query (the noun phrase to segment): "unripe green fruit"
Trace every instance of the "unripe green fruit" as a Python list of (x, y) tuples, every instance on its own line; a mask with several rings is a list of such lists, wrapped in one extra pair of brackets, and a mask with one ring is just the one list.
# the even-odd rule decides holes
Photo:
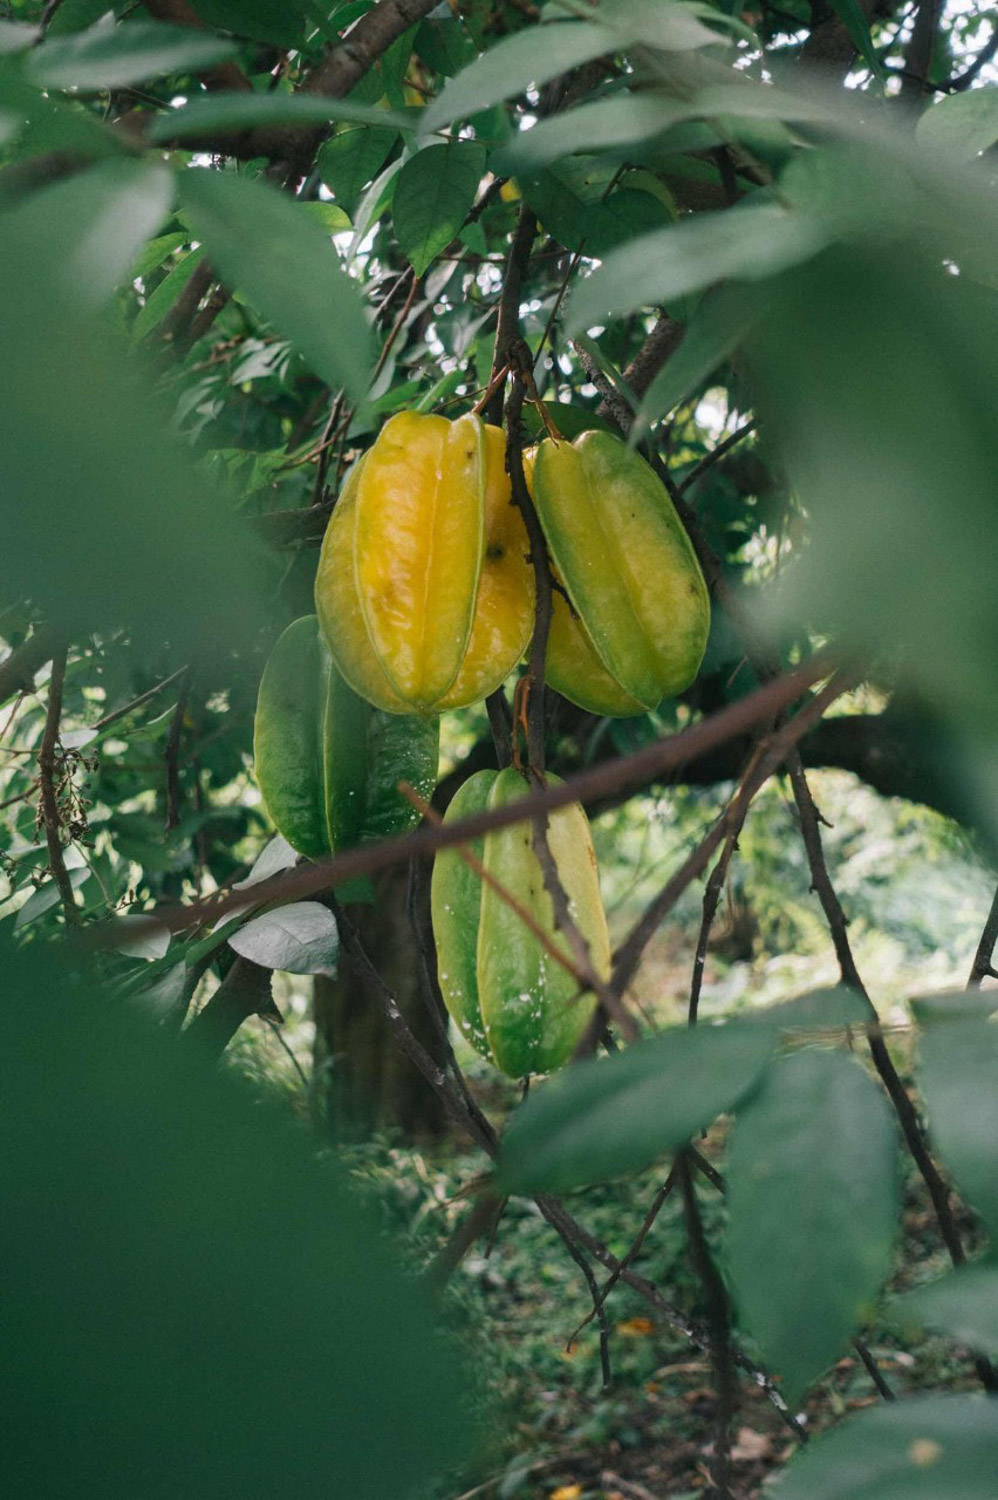
[(404, 779), (428, 800), (435, 786), (438, 756), (438, 720), (384, 713), (357, 695), (335, 669), (313, 614), (293, 622), (279, 638), (268, 660), (260, 684), (254, 728), (255, 775), (268, 812), (279, 831), (297, 852), (314, 859), (363, 842), (404, 832), (418, 822), (420, 816), (397, 788)]
[[(574, 976), (554, 958), (506, 900), (450, 848), (436, 856), (431, 889), (431, 904), (440, 986), (449, 1013), (472, 1046), (510, 1076), (520, 1078), (557, 1069), (570, 1060), (592, 1016), (597, 998), (582, 992)], [(576, 925), (588, 945), (592, 967), (601, 978), (610, 974), (610, 945), (588, 820), (580, 805), (573, 804), (550, 813), (547, 840)], [(490, 832), (471, 846), (488, 874), (515, 897), (567, 959), (572, 955), (566, 938), (555, 930), (553, 907), (533, 845), (531, 822), (526, 821)], [(501, 807), (526, 795), (528, 788), (516, 770), (478, 772), (466, 781), (450, 804), (445, 824), (483, 809)]]

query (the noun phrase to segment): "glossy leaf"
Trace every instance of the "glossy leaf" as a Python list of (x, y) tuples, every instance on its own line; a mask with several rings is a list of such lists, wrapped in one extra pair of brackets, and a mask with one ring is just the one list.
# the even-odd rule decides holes
[(112, 25), (103, 22), (75, 35), (47, 39), (33, 52), (28, 74), (35, 82), (47, 88), (108, 89), (143, 82), (174, 71), (202, 69), (237, 56), (237, 47), (229, 40), (205, 31), (144, 20)]
[(604, 1060), (579, 1063), (534, 1091), (514, 1116), (504, 1138), (501, 1172), (502, 1183), (511, 1192), (563, 1191), (642, 1168), (679, 1147), (722, 1112), (732, 1109), (755, 1088), (773, 1043), (764, 1029), (732, 1026), (666, 1030), (654, 1040), (638, 1042)]
[(255, 180), (233, 174), (194, 169), (180, 174), (181, 197), (211, 258), (232, 287), (244, 291), (328, 383), (357, 397), (366, 393), (371, 357), (371, 337), (358, 288), (342, 269), (335, 248), (321, 229), (294, 201)]
[(998, 1027), (987, 1021), (969, 1020), (934, 1026), (925, 1033), (920, 1043), (920, 1080), (929, 1121), (930, 1135), (961, 1190), (984, 1219), (992, 1236), (998, 1239), (998, 1163), (995, 1156), (998, 1139)]
[(983, 1397), (946, 1395), (918, 1397), (894, 1404), (880, 1405), (848, 1420), (801, 1451), (772, 1487), (773, 1500), (993, 1500), (998, 1451), (993, 1404)]
[(422, 275), (436, 255), (456, 237), (475, 198), (485, 167), (486, 154), (484, 146), (470, 141), (428, 146), (405, 162), (398, 176), (392, 202), (395, 234), (417, 276)]
[(726, 1177), (730, 1216), (726, 1259), (739, 1316), (762, 1351), (764, 1361), (783, 1377), (789, 1401), (796, 1401), (871, 1314), (889, 1266), (899, 1208), (897, 1146), (891, 1112), (880, 1088), (854, 1060), (839, 1052), (807, 1048), (771, 1067), (758, 1093), (740, 1113), (731, 1139)]
[(248, 921), (228, 938), (229, 944), (237, 953), (263, 967), (298, 974), (335, 973), (339, 942), (335, 918), (330, 910), (316, 902), (291, 903), (263, 913)]

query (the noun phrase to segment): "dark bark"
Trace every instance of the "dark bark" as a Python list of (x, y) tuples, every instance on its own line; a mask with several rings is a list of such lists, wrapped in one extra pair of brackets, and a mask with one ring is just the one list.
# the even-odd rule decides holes
[[(375, 1129), (397, 1129), (408, 1139), (435, 1138), (444, 1133), (447, 1119), (439, 1096), (401, 1051), (383, 1015), (371, 999), (368, 978), (348, 952), (342, 951), (337, 978), (316, 977), (314, 989), (315, 1041), (313, 1096), (315, 1113), (321, 1125), (339, 1138), (368, 1136)], [(407, 1024), (433, 1059), (443, 1064), (439, 1030), (430, 1014), (421, 976), (416, 941), (408, 915), (408, 872), (403, 865), (376, 878), (374, 903), (349, 905), (349, 916)]]

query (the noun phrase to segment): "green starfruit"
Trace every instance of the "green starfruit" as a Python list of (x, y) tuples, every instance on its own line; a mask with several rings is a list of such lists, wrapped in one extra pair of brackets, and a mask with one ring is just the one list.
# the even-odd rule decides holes
[[(556, 959), (505, 896), (510, 892), (557, 949), (571, 957), (568, 941), (555, 927), (554, 910), (533, 845), (532, 824), (526, 821), (487, 833), (470, 847), (496, 885), (489, 884), (451, 848), (436, 856), (431, 887), (431, 908), (441, 990), (450, 1015), (469, 1044), (511, 1077), (550, 1072), (567, 1063), (585, 1032), (596, 1003), (595, 995), (582, 992), (575, 976)], [(547, 834), (550, 850), (576, 926), (587, 943), (593, 970), (602, 978), (610, 972), (610, 945), (588, 820), (580, 805), (574, 804), (550, 813)], [(465, 782), (449, 806), (445, 824), (486, 808), (501, 807), (527, 794), (527, 784), (515, 770), (477, 772)]]
[(277, 829), (297, 852), (315, 859), (366, 841), (398, 834), (417, 824), (420, 815), (397, 788), (402, 779), (428, 800), (435, 787), (438, 757), (438, 720), (382, 712), (357, 695), (335, 669), (313, 614), (288, 625), (272, 650), (260, 683), (254, 727), (255, 774), (264, 802)]

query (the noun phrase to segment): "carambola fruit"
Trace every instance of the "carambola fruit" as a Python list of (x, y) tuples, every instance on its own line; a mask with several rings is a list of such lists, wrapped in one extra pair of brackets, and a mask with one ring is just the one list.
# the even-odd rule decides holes
[(278, 639), (265, 666), (259, 689), (254, 728), (255, 776), (272, 821), (290, 845), (300, 853), (314, 859), (368, 840), (395, 835), (415, 825), (421, 816), (398, 789), (398, 781), (405, 780), (427, 800), (435, 788), (438, 758), (438, 721), (420, 717), (389, 715), (355, 694), (334, 667), (313, 614), (292, 622)]
[(526, 560), (527, 544), (522, 518), (511, 502), (502, 433), (471, 414), (452, 422), (442, 417), (402, 412), (388, 421), (370, 450), (349, 472), (329, 524), (320, 556), (315, 592), (318, 617), (339, 669), (358, 693), (390, 713), (435, 712), (480, 701), (502, 682), (526, 650), (533, 624), (533, 574)]
[[(512, 1078), (553, 1071), (569, 1061), (592, 1016), (596, 1001), (546, 949), (517, 912), (452, 849), (437, 854), (431, 884), (432, 918), (441, 990), (450, 1015), (471, 1045)], [(549, 814), (548, 843), (577, 928), (588, 945), (592, 967), (601, 978), (610, 974), (610, 945), (588, 820), (580, 805), (572, 804)], [(553, 905), (534, 848), (530, 820), (487, 833), (471, 845), (487, 873), (515, 897), (567, 958), (572, 955), (566, 938), (555, 930)], [(448, 808), (445, 824), (480, 810), (504, 806), (528, 793), (520, 773), (508, 770), (475, 772), (462, 786)]]
[(709, 594), (692, 544), (661, 481), (640, 456), (611, 434), (587, 430), (572, 443), (548, 438), (541, 442), (528, 467), (528, 480), (557, 576), (571, 601), (571, 611), (562, 597), (555, 600), (547, 662), (547, 678), (561, 694), (591, 711), (618, 716), (643, 712), (682, 692), (693, 681), (703, 659), (710, 623)]

